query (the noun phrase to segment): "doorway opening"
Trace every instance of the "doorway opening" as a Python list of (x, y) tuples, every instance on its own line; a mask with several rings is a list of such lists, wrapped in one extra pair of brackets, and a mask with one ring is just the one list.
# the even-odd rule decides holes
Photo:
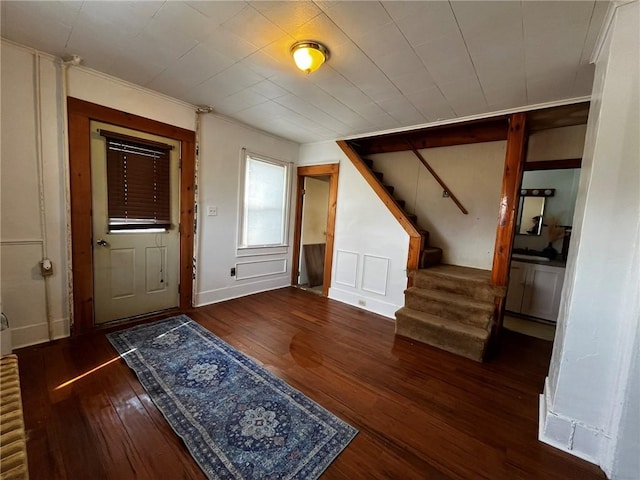
[(331, 271), (332, 265), (339, 164), (330, 164), (307, 167), (299, 167), (297, 173), (297, 200), (293, 252), (292, 285), (299, 287), (327, 297), (331, 280)]

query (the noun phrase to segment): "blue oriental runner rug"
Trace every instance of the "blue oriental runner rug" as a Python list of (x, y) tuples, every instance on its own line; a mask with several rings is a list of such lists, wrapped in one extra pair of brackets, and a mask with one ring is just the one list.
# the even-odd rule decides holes
[(357, 434), (356, 430), (187, 317), (183, 315), (109, 334), (108, 339), (133, 371), (174, 430), (182, 439), (198, 464), (210, 479), (317, 479)]

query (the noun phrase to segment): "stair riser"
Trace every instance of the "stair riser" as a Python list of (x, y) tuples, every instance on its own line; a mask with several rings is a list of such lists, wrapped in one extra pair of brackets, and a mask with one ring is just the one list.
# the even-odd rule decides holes
[(413, 285), (419, 288), (437, 290), (450, 293), (465, 295), (472, 299), (489, 302), (493, 302), (496, 296), (500, 296), (502, 289), (490, 285), (472, 281), (468, 281), (456, 278), (449, 278), (433, 275), (433, 276), (419, 270), (413, 277)]
[(468, 336), (447, 330), (441, 327), (418, 321), (401, 313), (396, 313), (396, 334), (416, 340), (450, 352), (456, 354), (469, 358), (476, 361), (482, 361), (485, 349), (486, 340)]
[(488, 308), (471, 308), (467, 306), (463, 307), (455, 303), (447, 303), (427, 298), (411, 292), (405, 292), (405, 306), (412, 309), (439, 316), (454, 321), (483, 328), (488, 328), (491, 319), (493, 315), (492, 305), (488, 304)]

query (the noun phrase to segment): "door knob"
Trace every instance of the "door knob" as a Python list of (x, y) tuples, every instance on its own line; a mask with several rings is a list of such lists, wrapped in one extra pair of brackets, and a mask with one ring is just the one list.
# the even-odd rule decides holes
[(103, 247), (108, 245), (108, 244), (105, 240), (101, 239), (99, 239), (96, 243), (98, 244), (96, 245), (102, 246), (103, 246)]

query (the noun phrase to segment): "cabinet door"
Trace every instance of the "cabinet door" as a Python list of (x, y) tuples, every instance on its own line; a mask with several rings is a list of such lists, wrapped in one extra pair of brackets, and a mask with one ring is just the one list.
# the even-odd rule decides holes
[(556, 322), (558, 312), (564, 276), (564, 268), (539, 265), (531, 265), (528, 271), (522, 304), (521, 313)]
[(527, 264), (516, 262), (512, 262), (511, 264), (508, 288), (505, 306), (505, 309), (513, 312), (520, 313), (521, 311), (522, 303), (526, 282)]

